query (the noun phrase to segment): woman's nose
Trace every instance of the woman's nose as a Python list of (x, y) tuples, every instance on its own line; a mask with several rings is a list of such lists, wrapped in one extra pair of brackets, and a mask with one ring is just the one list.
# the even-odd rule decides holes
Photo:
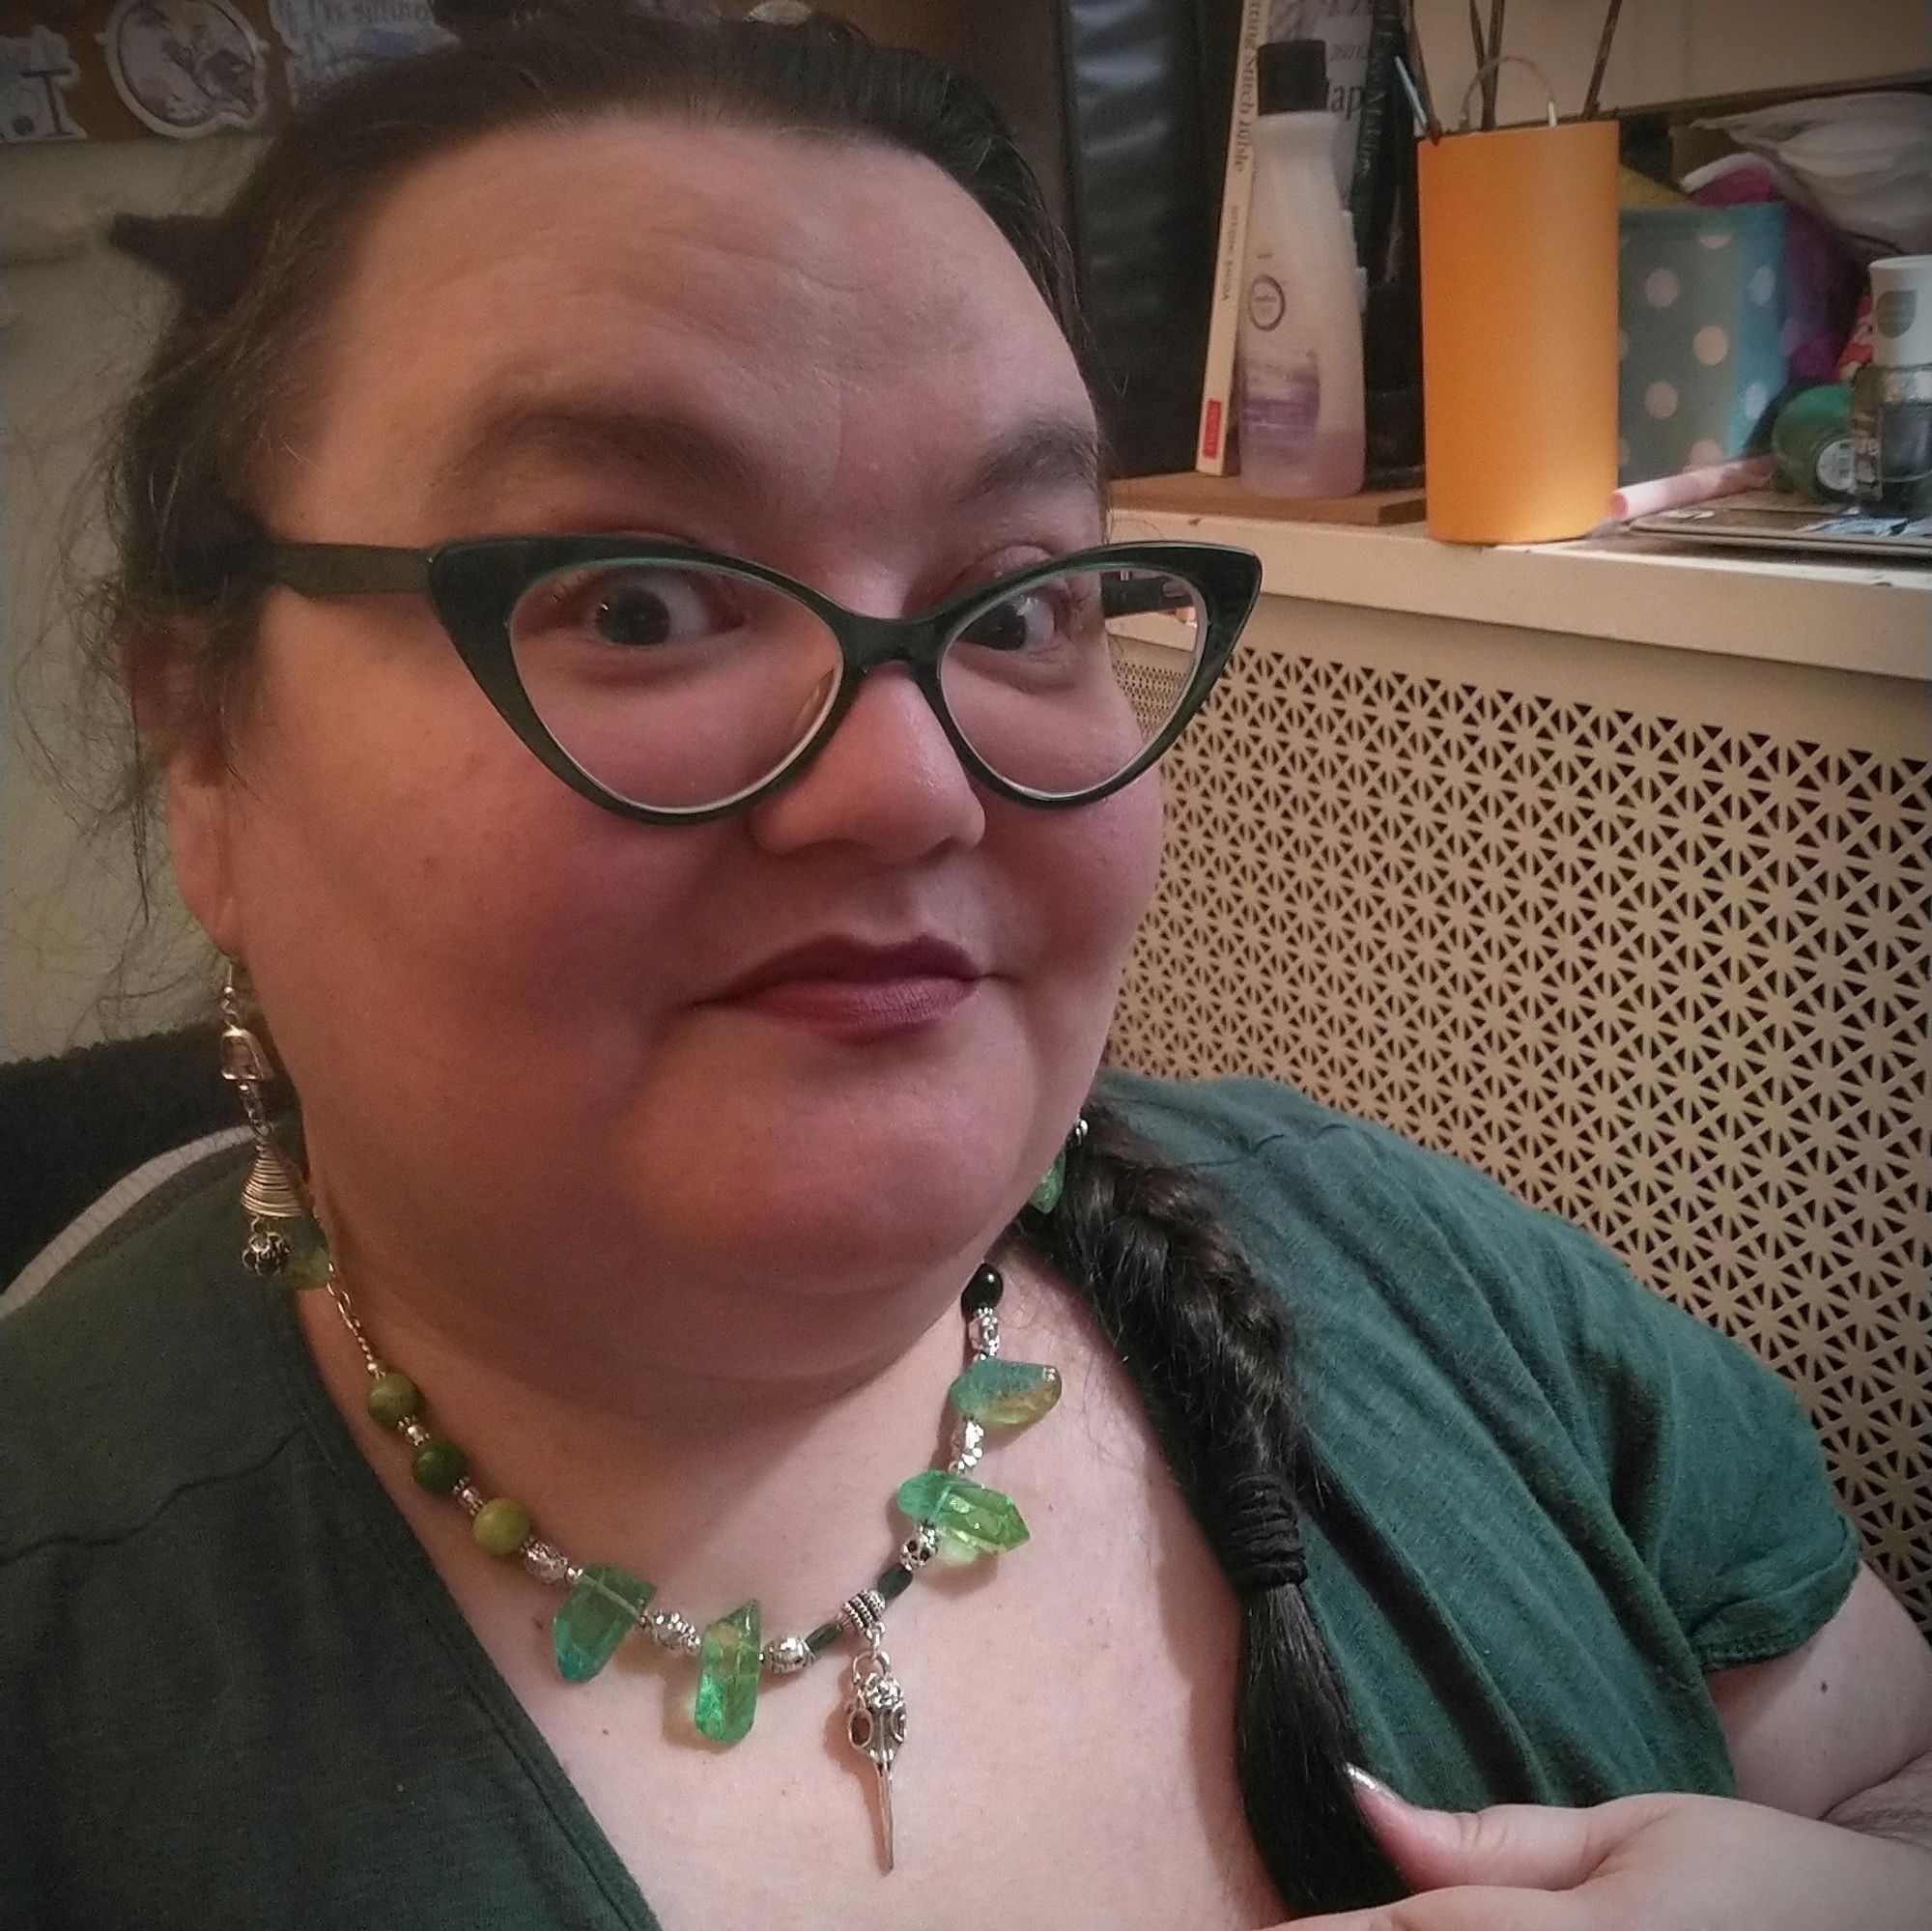
[(908, 863), (949, 845), (977, 845), (985, 829), (982, 802), (926, 698), (903, 665), (886, 665), (871, 672), (834, 735), (805, 771), (750, 813), (750, 829), (762, 847), (778, 855), (823, 843), (856, 844), (887, 863)]

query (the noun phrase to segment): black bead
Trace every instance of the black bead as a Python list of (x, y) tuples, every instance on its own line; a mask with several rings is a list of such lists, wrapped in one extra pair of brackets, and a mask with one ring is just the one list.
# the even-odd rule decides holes
[(807, 1647), (814, 1656), (821, 1654), (838, 1640), (843, 1632), (842, 1624), (836, 1620), (831, 1620), (818, 1626), (807, 1634), (805, 1639)]
[(913, 1573), (896, 1563), (883, 1570), (875, 1580), (874, 1588), (884, 1601), (891, 1603), (903, 1593), (913, 1580)]
[(961, 1296), (961, 1314), (969, 1320), (978, 1314), (996, 1309), (1004, 1292), (1004, 1279), (1000, 1270), (989, 1263), (984, 1263), (977, 1269)]

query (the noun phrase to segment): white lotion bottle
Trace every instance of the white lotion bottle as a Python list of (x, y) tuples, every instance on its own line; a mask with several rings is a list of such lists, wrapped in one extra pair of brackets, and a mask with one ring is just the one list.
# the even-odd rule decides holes
[(1257, 116), (1253, 133), (1255, 157), (1237, 356), (1240, 481), (1255, 494), (1292, 497), (1347, 496), (1362, 488), (1365, 457), (1362, 333), (1352, 236), (1336, 188), (1333, 157), (1338, 117), (1327, 110), (1325, 47), (1319, 39), (1274, 41), (1257, 48)]

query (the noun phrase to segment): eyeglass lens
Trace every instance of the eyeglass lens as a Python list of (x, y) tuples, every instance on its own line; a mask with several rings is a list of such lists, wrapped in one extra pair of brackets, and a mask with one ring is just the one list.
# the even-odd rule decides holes
[[(632, 804), (662, 809), (700, 809), (731, 802), (772, 778), (813, 735), (836, 701), (844, 666), (837, 638), (813, 611), (781, 588), (712, 565), (612, 562), (556, 572), (530, 585), (512, 611), (511, 643), (520, 679), (532, 707), (562, 750), (600, 784)], [(1128, 768), (1169, 722), (1187, 689), (1207, 638), (1202, 597), (1185, 581), (1151, 568), (1131, 566), (1067, 572), (1015, 591), (966, 621), (941, 656), (940, 688), (959, 733), (989, 768), (1009, 782), (1047, 796), (1072, 796), (1097, 787)]]

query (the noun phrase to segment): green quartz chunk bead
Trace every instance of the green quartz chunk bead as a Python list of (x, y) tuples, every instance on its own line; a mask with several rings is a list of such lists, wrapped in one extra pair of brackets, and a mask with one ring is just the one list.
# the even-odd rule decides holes
[(1061, 1377), (1054, 1367), (997, 1358), (978, 1360), (952, 1381), (948, 1401), (958, 1414), (987, 1426), (1015, 1427), (1039, 1419), (1056, 1405), (1062, 1393)]
[(1031, 1535), (1016, 1505), (1006, 1494), (946, 1470), (928, 1469), (903, 1483), (897, 1493), (898, 1508), (913, 1519), (930, 1522), (938, 1532), (943, 1551), (958, 1555), (996, 1553), (1021, 1546)]
[(469, 1466), (466, 1453), (458, 1444), (445, 1438), (433, 1436), (417, 1450), (412, 1460), (412, 1470), (416, 1483), (431, 1494), (447, 1495), (466, 1478)]
[(554, 1652), (560, 1675), (568, 1682), (584, 1682), (598, 1674), (648, 1605), (655, 1593), (654, 1586), (613, 1565), (586, 1565), (553, 1620)]
[(1038, 1181), (1030, 1197), (1029, 1204), (1033, 1210), (1041, 1214), (1051, 1214), (1058, 1206), (1064, 1190), (1065, 1162), (1064, 1150), (1057, 1152), (1051, 1165)]
[(519, 1550), (531, 1533), (531, 1519), (526, 1509), (510, 1498), (498, 1497), (486, 1501), (471, 1519), (472, 1538), (489, 1554), (506, 1556)]
[(754, 1718), (761, 1666), (761, 1630), (759, 1605), (754, 1599), (711, 1624), (703, 1633), (699, 1660), (699, 1675), (695, 1711), (695, 1722), (700, 1733), (718, 1744), (734, 1745), (750, 1732)]
[(372, 1381), (367, 1394), (367, 1408), (372, 1418), (384, 1428), (395, 1429), (418, 1412), (421, 1399), (418, 1388), (408, 1376), (396, 1371), (386, 1371)]
[(283, 1277), (297, 1289), (314, 1289), (327, 1285), (329, 1268), (329, 1252), (325, 1235), (320, 1225), (312, 1216), (305, 1215), (299, 1220), (289, 1223), (286, 1234), (291, 1255)]

